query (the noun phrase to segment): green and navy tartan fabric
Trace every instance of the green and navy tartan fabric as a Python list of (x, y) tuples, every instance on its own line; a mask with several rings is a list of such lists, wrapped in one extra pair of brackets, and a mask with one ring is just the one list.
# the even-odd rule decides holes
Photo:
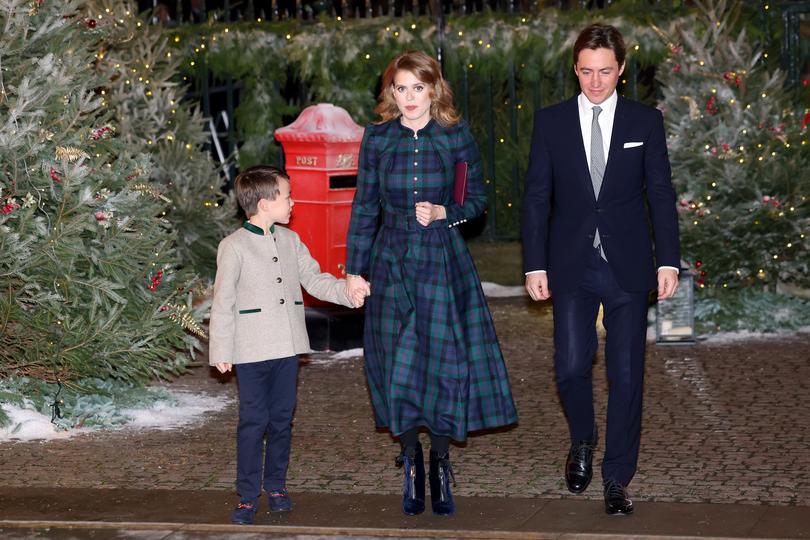
[[(455, 225), (483, 213), (486, 203), (479, 151), (466, 124), (444, 127), (432, 120), (416, 134), (397, 120), (367, 127), (361, 147), (357, 190), (354, 200), (348, 238), (348, 273), (369, 275), (372, 292), (366, 303), (365, 335), (365, 366), (377, 425), (399, 435), (414, 427), (425, 426), (433, 433), (464, 441), (469, 431), (508, 425), (518, 420), (505, 365), (478, 276), (464, 241)], [(448, 219), (435, 222), (424, 228), (415, 221), (415, 202), (426, 201), (446, 206)], [(468, 161), (468, 195), (462, 207), (452, 201), (455, 162)]]

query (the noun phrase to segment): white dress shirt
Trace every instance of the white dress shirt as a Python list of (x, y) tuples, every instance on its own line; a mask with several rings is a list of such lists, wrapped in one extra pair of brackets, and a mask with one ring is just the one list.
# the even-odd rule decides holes
[[(615, 90), (603, 103), (599, 104), (602, 110), (598, 118), (598, 121), (602, 135), (603, 147), (606, 165), (609, 158), (609, 151), (618, 96)], [(578, 108), (580, 125), (589, 172), (591, 167), (591, 133), (593, 117), (593, 109), (596, 105), (590, 102), (583, 92), (578, 95)]]
[[(609, 152), (618, 97), (617, 91), (616, 90), (604, 101), (599, 105), (602, 110), (598, 118), (604, 148), (605, 164), (606, 166), (609, 159)], [(584, 93), (580, 93), (577, 98), (579, 118), (582, 137), (588, 168), (590, 171), (591, 159), (591, 132), (593, 117), (593, 107), (597, 106), (589, 101)], [(660, 266), (658, 270), (665, 268), (672, 269), (679, 273), (679, 268), (667, 266)], [(538, 270), (527, 272), (526, 275), (538, 272), (546, 272), (546, 270)]]

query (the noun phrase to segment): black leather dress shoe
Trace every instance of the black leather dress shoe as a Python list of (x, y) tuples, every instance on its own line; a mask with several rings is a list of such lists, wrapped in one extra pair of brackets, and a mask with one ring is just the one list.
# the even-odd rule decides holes
[(633, 503), (627, 496), (625, 487), (615, 480), (608, 480), (604, 485), (604, 489), (605, 509), (607, 514), (614, 515), (629, 515), (633, 513)]
[(594, 439), (590, 441), (581, 441), (571, 446), (566, 462), (565, 477), (567, 488), (574, 493), (583, 493), (591, 481), (593, 473), (593, 469), (592, 465), (594, 448), (597, 442), (597, 436), (594, 434)]

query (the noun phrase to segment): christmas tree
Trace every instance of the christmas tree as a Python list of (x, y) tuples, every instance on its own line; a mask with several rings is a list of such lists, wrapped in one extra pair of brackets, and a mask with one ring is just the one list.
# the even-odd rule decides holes
[(110, 83), (104, 70), (94, 68), (104, 35), (95, 18), (86, 17), (82, 1), (7, 0), (0, 15), (3, 32), (0, 36), (0, 118), (4, 119), (0, 135), (0, 385), (3, 401), (31, 401), (43, 412), (59, 412), (60, 406), (70, 415), (62, 421), (67, 426), (81, 421), (71, 409), (83, 396), (114, 393), (117, 387), (126, 388), (183, 371), (200, 330), (190, 303), (194, 279), (180, 268), (173, 225), (161, 216), (170, 209), (171, 201), (160, 184), (152, 181), (152, 159), (120, 136), (121, 125), (103, 90)]
[(130, 1), (95, 0), (89, 3), (87, 19), (93, 21), (96, 29), (103, 37), (94, 65), (107, 80), (105, 96), (118, 121), (118, 135), (130, 149), (149, 154), (153, 165), (149, 175), (150, 181), (159, 183), (171, 203), (165, 216), (178, 234), (177, 252), (182, 262), (202, 275), (214, 278), (217, 243), (237, 226), (235, 204), (231, 199), (223, 197), (221, 171), (227, 164), (215, 165), (208, 148), (212, 136), (204, 129), (205, 122), (197, 107), (184, 99), (186, 88), (179, 76), (180, 55), (172, 54), (167, 35), (162, 27), (149, 24), (137, 14), (136, 6)]
[[(713, 329), (740, 329), (740, 319), (747, 318), (759, 329), (778, 329), (780, 325), (798, 325), (810, 323), (810, 312), (806, 303), (774, 294), (785, 287), (806, 288), (810, 285), (810, 206), (806, 198), (810, 195), (810, 133), (810, 111), (800, 108), (798, 97), (784, 87), (785, 75), (779, 69), (770, 69), (764, 52), (739, 23), (741, 3), (720, 1), (697, 2), (698, 19), (685, 20), (666, 34), (671, 54), (657, 69), (663, 90), (662, 107), (669, 135), (669, 149), (681, 220), (682, 256), (697, 275), (696, 282), (706, 315), (726, 310), (732, 319), (721, 325), (716, 316)], [(779, 302), (790, 308), (777, 318), (772, 302)]]

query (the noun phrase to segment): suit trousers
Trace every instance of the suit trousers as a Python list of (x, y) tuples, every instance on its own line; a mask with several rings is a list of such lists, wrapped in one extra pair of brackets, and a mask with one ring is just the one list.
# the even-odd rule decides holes
[(602, 466), (602, 481), (613, 479), (627, 486), (636, 470), (640, 438), (648, 300), (648, 292), (627, 292), (620, 288), (608, 262), (601, 258), (599, 249), (593, 249), (589, 257), (588, 265), (582, 282), (576, 291), (553, 294), (555, 368), (558, 390), (568, 422), (572, 444), (593, 439), (595, 426), (592, 386), (592, 364), (598, 345), (596, 326), (599, 304), (603, 306), (603, 323), (606, 330), (605, 358), (609, 388), (605, 450)]
[[(291, 447), (291, 425), (296, 402), (298, 366), (298, 356), (235, 365), (238, 384), (239, 402), (239, 419), (237, 429), (237, 476), (236, 487), (242, 501), (255, 502), (261, 493), (262, 477), (264, 490), (268, 492), (284, 489)], [(266, 435), (266, 448), (264, 440)]]

